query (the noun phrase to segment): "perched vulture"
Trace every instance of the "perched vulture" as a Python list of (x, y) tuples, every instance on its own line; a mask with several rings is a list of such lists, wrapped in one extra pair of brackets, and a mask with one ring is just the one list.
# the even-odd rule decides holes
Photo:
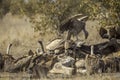
[[(87, 22), (88, 16), (84, 16), (80, 14), (76, 14), (78, 15), (73, 16), (68, 19), (64, 21), (60, 24), (59, 29), (60, 34), (64, 33), (65, 31), (69, 32), (67, 33), (69, 37), (69, 40), (71, 36), (77, 37), (75, 38), (78, 39), (78, 35), (83, 29), (83, 31), (85, 35), (85, 39), (87, 39), (88, 35), (88, 33), (85, 27), (86, 23), (85, 24), (86, 20)], [(79, 17), (80, 17), (80, 18), (79, 19)]]

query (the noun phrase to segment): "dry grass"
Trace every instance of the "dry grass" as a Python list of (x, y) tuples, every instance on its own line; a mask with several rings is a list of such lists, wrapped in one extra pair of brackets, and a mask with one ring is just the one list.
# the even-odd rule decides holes
[(34, 52), (38, 46), (39, 48), (39, 44), (36, 42), (39, 40), (43, 40), (45, 42), (49, 40), (51, 38), (53, 38), (53, 35), (49, 34), (48, 36), (47, 34), (45, 39), (42, 35), (41, 37), (38, 32), (34, 32), (34, 29), (32, 28), (30, 22), (29, 24), (29, 19), (24, 16), (25, 17), (14, 16), (13, 17), (10, 13), (6, 15), (2, 20), (0, 18), (0, 52), (4, 54), (5, 52), (6, 54), (6, 49), (8, 44), (11, 43), (13, 43), (13, 46), (10, 52), (11, 53), (16, 57), (19, 56), (19, 57), (27, 53), (29, 49), (32, 49)]

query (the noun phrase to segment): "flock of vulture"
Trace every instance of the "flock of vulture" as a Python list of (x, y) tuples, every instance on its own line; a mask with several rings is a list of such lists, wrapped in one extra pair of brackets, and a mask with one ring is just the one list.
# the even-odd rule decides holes
[[(108, 57), (108, 55), (112, 54), (120, 50), (120, 37), (119, 28), (109, 28), (109, 30), (104, 29), (106, 28), (101, 28), (99, 32), (101, 37), (104, 38), (108, 38), (106, 39), (110, 40), (103, 43), (92, 45), (86, 45), (78, 39), (77, 35), (82, 31), (83, 31), (85, 35), (85, 40), (89, 36), (87, 31), (85, 28), (85, 23), (88, 18), (88, 16), (84, 16), (80, 14), (77, 15), (72, 17), (62, 23), (59, 28), (60, 34), (64, 33), (66, 30), (66, 37), (62, 38), (59, 38), (55, 39), (52, 41), (44, 48), (42, 41), (38, 41), (38, 42), (41, 46), (41, 49), (37, 49), (36, 53), (31, 50), (28, 51), (28, 55), (24, 55), (24, 56), (17, 59), (15, 59), (13, 55), (9, 54), (9, 51), (12, 46), (12, 44), (9, 44), (7, 49), (7, 53), (5, 54), (0, 53), (0, 71), (2, 72), (17, 73), (23, 71), (29, 73), (31, 78), (49, 78), (53, 75), (58, 74), (62, 74), (68, 76), (69, 76), (77, 74), (83, 74), (90, 75), (98, 73), (99, 74), (103, 73), (116, 72), (120, 72), (120, 56), (112, 56)], [(72, 40), (71, 37), (71, 36), (76, 37), (76, 40)], [(79, 16), (82, 18), (78, 19), (78, 17)]]

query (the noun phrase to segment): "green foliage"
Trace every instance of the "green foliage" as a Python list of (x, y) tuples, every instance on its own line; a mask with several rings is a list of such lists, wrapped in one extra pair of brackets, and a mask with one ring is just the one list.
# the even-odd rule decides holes
[(31, 24), (32, 22), (34, 29), (35, 27), (35, 31), (39, 30), (40, 31), (43, 33), (47, 31), (48, 32), (52, 32), (54, 33), (61, 22), (67, 18), (75, 14), (81, 13), (89, 16), (89, 19), (96, 19), (100, 21), (101, 26), (105, 26), (104, 27), (109, 25), (120, 26), (120, 0), (73, 0), (75, 1), (71, 0), (0, 0), (1, 1), (0, 10), (0, 15), (2, 16), (6, 14), (7, 12), (11, 12), (13, 14), (20, 14), (28, 16), (30, 19)]

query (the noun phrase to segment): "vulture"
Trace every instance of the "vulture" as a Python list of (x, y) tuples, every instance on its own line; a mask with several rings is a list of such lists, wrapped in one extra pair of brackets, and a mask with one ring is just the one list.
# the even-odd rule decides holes
[(109, 37), (108, 33), (107, 35), (107, 30), (102, 27), (101, 27), (99, 31), (100, 36), (104, 39), (104, 38), (108, 39)]
[(100, 36), (104, 39), (108, 39), (111, 40), (112, 38), (119, 39), (120, 39), (120, 27), (111, 27), (106, 29), (106, 28), (101, 27), (99, 31)]
[[(76, 15), (71, 17), (66, 20), (62, 21), (59, 27), (59, 33), (62, 34), (66, 31), (68, 35), (67, 37), (68, 41), (71, 37), (71, 36), (76, 37), (77, 41), (78, 39), (78, 35), (82, 30), (84, 32), (85, 38), (86, 40), (88, 36), (88, 30), (87, 32), (85, 25), (86, 27), (86, 22), (88, 18), (88, 16), (83, 16), (82, 14), (78, 14)], [(79, 17), (80, 17), (80, 18), (79, 19)]]

